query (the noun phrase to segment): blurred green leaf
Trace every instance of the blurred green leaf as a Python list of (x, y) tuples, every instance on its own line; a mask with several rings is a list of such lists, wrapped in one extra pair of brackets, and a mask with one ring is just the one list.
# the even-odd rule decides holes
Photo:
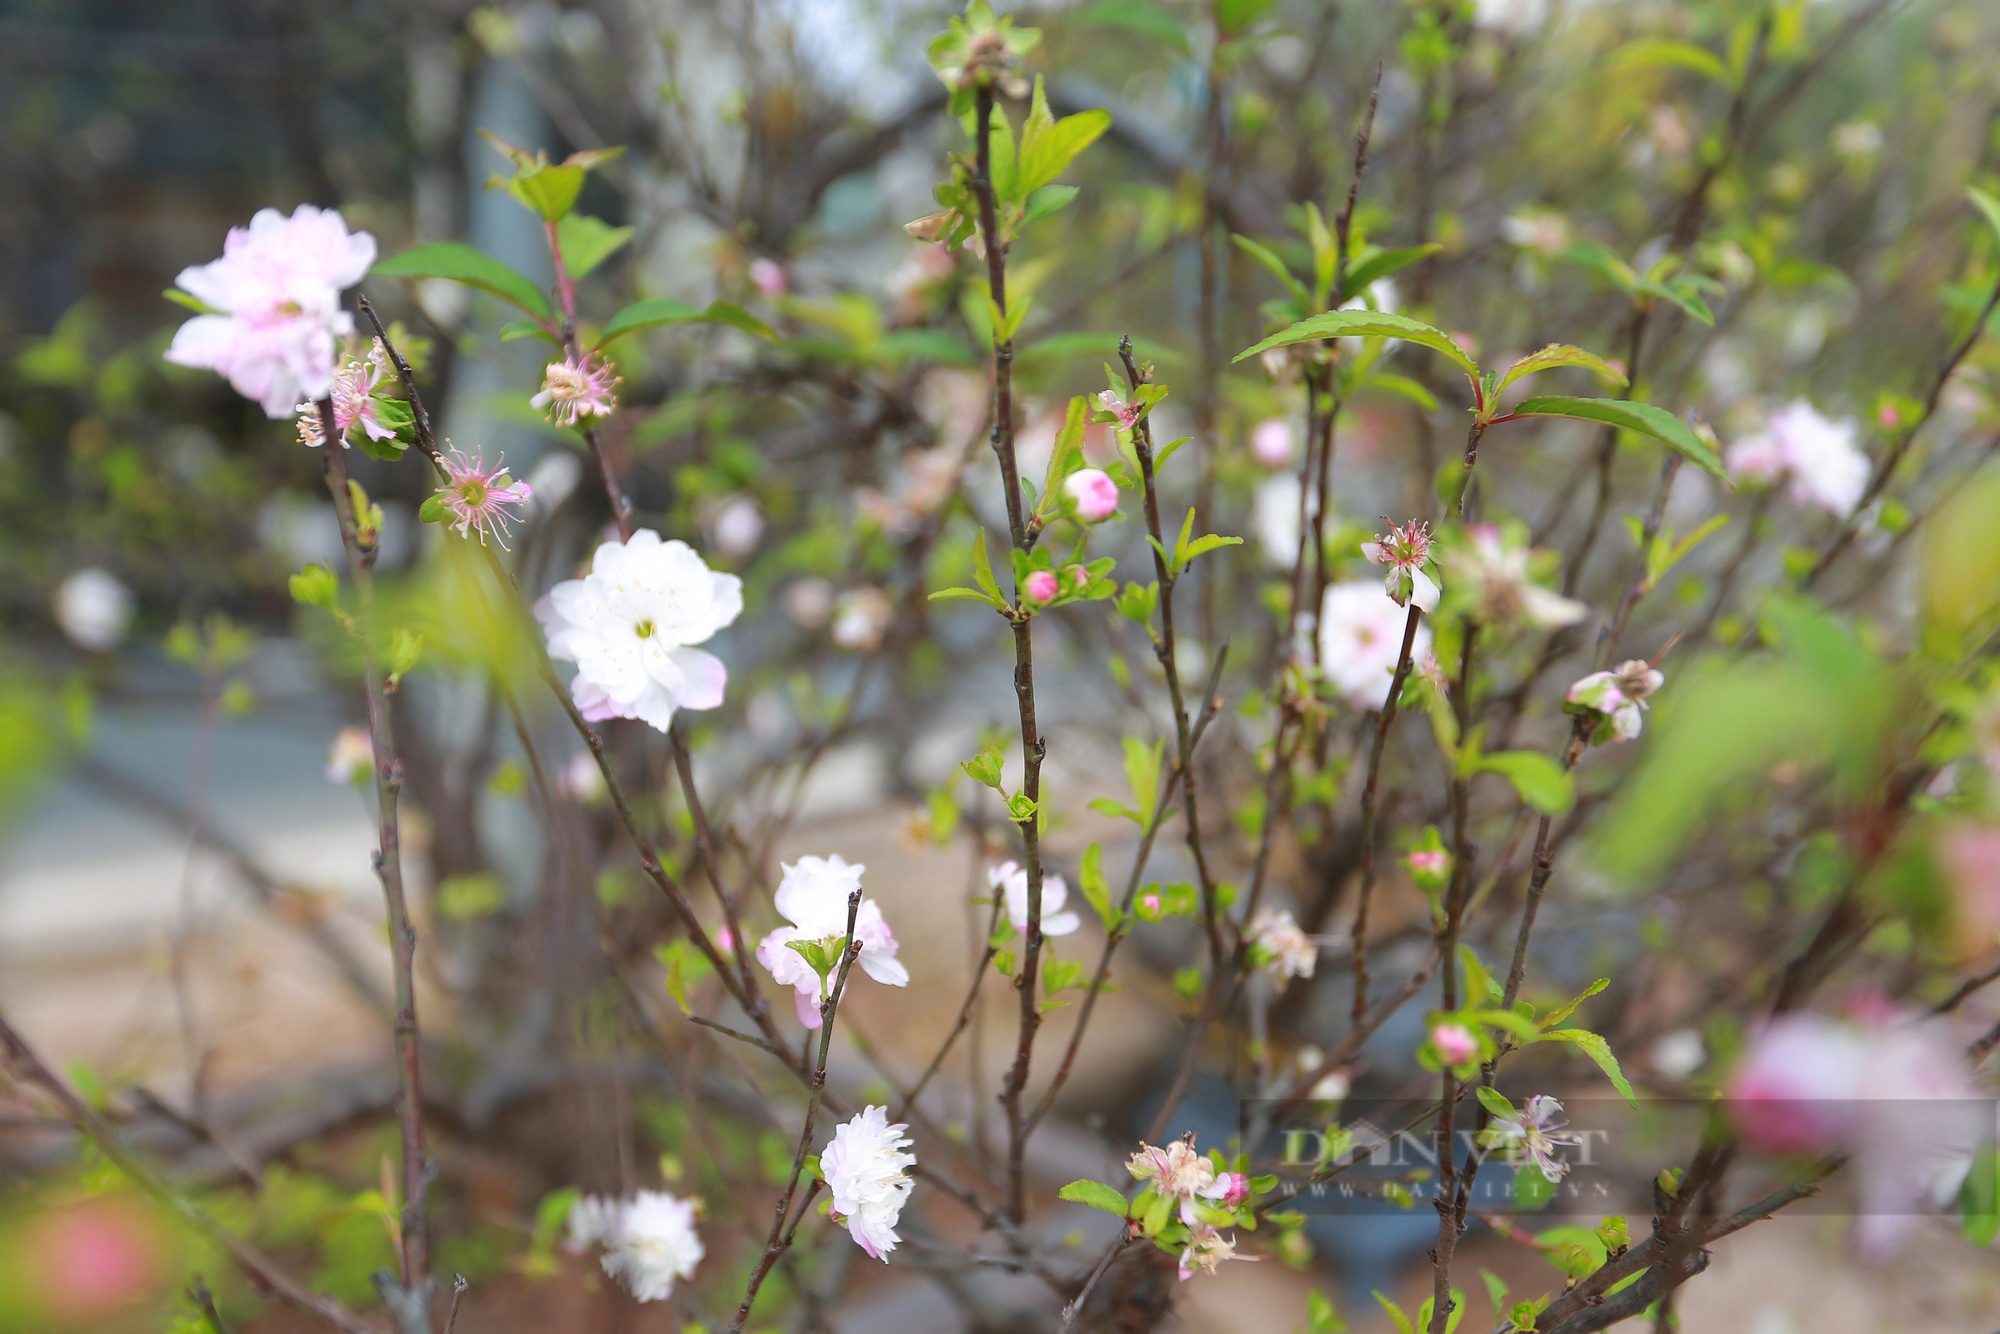
[(1660, 440), (1720, 480), (1734, 485), (1710, 447), (1683, 420), (1657, 406), (1628, 400), (1578, 398), (1547, 395), (1524, 400), (1502, 418), (1540, 416), (1563, 417), (1609, 424)]
[(1068, 23), (1078, 26), (1113, 27), (1157, 37), (1184, 55), (1190, 54), (1190, 46), (1179, 21), (1169, 10), (1151, 0), (1097, 0), (1068, 14)]
[(1445, 333), (1412, 317), (1386, 312), (1354, 310), (1326, 312), (1307, 318), (1239, 353), (1232, 361), (1239, 362), (1270, 349), (1312, 340), (1348, 336), (1397, 338), (1440, 352), (1476, 381), (1478, 374), (1477, 364)]
[(512, 268), (462, 243), (445, 241), (420, 244), (376, 264), (371, 271), (371, 277), (441, 278), (459, 282), (499, 297), (539, 317), (551, 318), (551, 308), (547, 298), (533, 281)]
[(598, 267), (630, 239), (635, 229), (630, 226), (613, 226), (593, 216), (572, 213), (561, 220), (557, 227), (558, 244), (569, 278), (580, 280)]

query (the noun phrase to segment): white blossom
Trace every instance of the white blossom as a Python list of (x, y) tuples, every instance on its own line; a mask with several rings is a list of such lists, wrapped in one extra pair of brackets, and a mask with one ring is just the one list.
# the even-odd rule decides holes
[(1248, 931), (1253, 945), (1267, 956), (1263, 965), (1280, 986), (1292, 978), (1309, 978), (1314, 974), (1319, 946), (1299, 925), (1288, 910), (1261, 908), (1251, 920)]
[[(784, 874), (773, 898), (777, 909), (791, 924), (768, 933), (757, 946), (757, 957), (779, 985), (794, 987), (796, 1012), (807, 1029), (818, 1029), (823, 1021), (818, 1008), (822, 980), (810, 964), (789, 944), (794, 941), (827, 941), (847, 936), (849, 898), (859, 887), (864, 865), (846, 863), (839, 855), (827, 857), (803, 856), (796, 863), (783, 865)], [(870, 977), (886, 985), (907, 986), (909, 972), (896, 958), (898, 945), (875, 900), (863, 898), (855, 916), (854, 936), (861, 943), (857, 963)]]
[(606, 1273), (623, 1284), (640, 1303), (670, 1298), (676, 1281), (689, 1279), (705, 1250), (696, 1230), (694, 1203), (665, 1192), (639, 1191), (633, 1200), (604, 1208), (602, 1202), (585, 1211), (581, 1220), (575, 1207), (571, 1216), (572, 1237), (586, 1237), (596, 1228), (605, 1249), (601, 1263)]
[(1643, 711), (1649, 708), (1649, 699), (1663, 684), (1665, 676), (1645, 660), (1627, 660), (1614, 670), (1594, 672), (1576, 681), (1566, 694), (1564, 708), (1566, 712), (1597, 716), (1598, 721), (1592, 740), (1627, 741), (1639, 735), (1643, 726)]
[[(1027, 870), (1010, 860), (988, 870), (989, 887), (1004, 894), (1005, 908), (1010, 922), (1016, 930), (1025, 932), (1029, 919)], [(1060, 936), (1075, 932), (1081, 925), (1077, 912), (1063, 910), (1068, 894), (1066, 883), (1061, 876), (1045, 874), (1042, 883), (1041, 910), (1041, 931), (1044, 936)]]
[[(1376, 710), (1382, 707), (1398, 664), (1408, 614), (1388, 596), (1381, 583), (1370, 580), (1330, 585), (1324, 593), (1318, 629), (1322, 675), (1355, 709)], [(1419, 660), (1431, 651), (1430, 627), (1419, 624), (1411, 647), (1413, 660)]]
[(683, 541), (662, 541), (656, 532), (642, 528), (625, 543), (611, 541), (599, 546), (587, 577), (559, 583), (535, 609), (547, 633), (549, 656), (578, 664), (570, 690), (585, 719), (635, 718), (666, 732), (677, 708), (710, 709), (721, 704), (728, 672), (719, 658), (695, 647), (735, 620), (742, 610), (742, 581), (735, 575), (713, 572)]
[(901, 1241), (894, 1228), (915, 1184), (905, 1170), (916, 1162), (915, 1156), (905, 1151), (910, 1144), (904, 1123), (889, 1123), (885, 1107), (871, 1105), (837, 1128), (833, 1139), (821, 1154), (820, 1165), (832, 1198), (832, 1217), (846, 1227), (856, 1242), (872, 1257), (887, 1262), (887, 1255)]
[(68, 576), (57, 588), (53, 603), (54, 616), (64, 633), (81, 648), (102, 653), (115, 646), (131, 622), (135, 601), (130, 590), (112, 574), (98, 567), (86, 567)]
[(1736, 442), (1725, 457), (1729, 470), (1735, 477), (1772, 483), (1785, 479), (1790, 501), (1843, 517), (1854, 510), (1866, 489), (1870, 471), (1869, 459), (1857, 443), (1858, 425), (1852, 417), (1834, 420), (1822, 416), (1808, 401), (1799, 398), (1771, 415), (1764, 431)]

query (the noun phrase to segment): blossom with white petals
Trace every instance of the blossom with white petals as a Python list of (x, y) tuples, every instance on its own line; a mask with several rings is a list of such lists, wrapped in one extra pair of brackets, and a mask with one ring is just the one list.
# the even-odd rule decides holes
[(1389, 533), (1361, 544), (1361, 552), (1370, 562), (1388, 567), (1384, 588), (1399, 607), (1413, 602), (1425, 612), (1436, 612), (1441, 589), (1423, 568), (1431, 562), (1433, 540), (1427, 523), (1414, 520), (1404, 526), (1391, 525)]
[(1237, 1254), (1234, 1237), (1224, 1237), (1214, 1226), (1203, 1225), (1194, 1229), (1180, 1259), (1177, 1273), (1181, 1282), (1189, 1281), (1197, 1269), (1213, 1275), (1224, 1260), (1253, 1261), (1262, 1258)]
[(629, 1202), (587, 1195), (570, 1208), (566, 1248), (577, 1254), (596, 1244), (603, 1245), (602, 1268), (641, 1302), (670, 1299), (677, 1280), (688, 1280), (706, 1251), (695, 1228), (695, 1202), (665, 1192), (640, 1191)]
[(1551, 1183), (1559, 1182), (1571, 1166), (1557, 1157), (1556, 1150), (1562, 1147), (1573, 1147), (1583, 1142), (1580, 1136), (1568, 1131), (1566, 1122), (1561, 1120), (1562, 1104), (1552, 1096), (1530, 1096), (1515, 1117), (1496, 1117), (1480, 1137), (1480, 1142), (1488, 1148), (1499, 1148), (1508, 1161), (1518, 1164), (1525, 1158), (1538, 1168), (1545, 1180)]
[(1585, 604), (1560, 595), (1538, 584), (1531, 570), (1534, 555), (1520, 530), (1506, 531), (1492, 524), (1472, 525), (1465, 541), (1448, 548), (1442, 562), (1452, 577), (1452, 601), (1488, 624), (1521, 624), (1549, 630), (1577, 623), (1589, 613)]
[(1289, 466), (1293, 461), (1295, 450), (1294, 434), (1291, 424), (1283, 418), (1271, 418), (1258, 423), (1251, 431), (1248, 438), (1249, 452), (1256, 461), (1265, 467), (1275, 469)]
[(178, 329), (165, 356), (175, 364), (216, 371), (276, 420), (289, 416), (301, 401), (324, 398), (333, 390), (337, 339), (352, 332), (353, 316), (340, 308), (341, 292), (359, 282), (376, 259), (376, 242), (368, 232), (349, 233), (339, 212), (301, 204), (289, 218), (270, 208), (256, 212), (247, 228), (231, 228), (220, 260), (182, 270), (175, 282), (206, 309)]
[(1314, 939), (1305, 933), (1289, 911), (1261, 908), (1251, 920), (1248, 931), (1253, 951), (1252, 958), (1269, 971), (1273, 980), (1282, 988), (1291, 978), (1311, 978), (1316, 966), (1318, 946)]
[[(1029, 919), (1027, 870), (1010, 860), (988, 870), (989, 888), (1002, 892), (1008, 919), (1017, 931), (1026, 931)], [(1042, 883), (1041, 906), (1041, 930), (1044, 937), (1066, 935), (1080, 929), (1080, 919), (1076, 912), (1063, 910), (1067, 897), (1067, 884), (1061, 876), (1045, 874)]]
[[(1355, 709), (1377, 710), (1382, 707), (1399, 661), (1408, 615), (1373, 580), (1330, 585), (1323, 596), (1318, 628), (1321, 672)], [(1420, 660), (1431, 652), (1430, 627), (1419, 624), (1411, 645), (1412, 660)]]
[(1591, 738), (1593, 742), (1630, 740), (1640, 734), (1643, 726), (1643, 711), (1649, 708), (1648, 700), (1664, 683), (1664, 675), (1645, 660), (1627, 660), (1614, 670), (1594, 672), (1575, 682), (1565, 696), (1564, 711), (1595, 719)]
[(869, 1106), (837, 1128), (833, 1139), (821, 1154), (820, 1165), (832, 1198), (831, 1215), (871, 1257), (887, 1262), (887, 1255), (901, 1241), (894, 1228), (915, 1184), (905, 1170), (917, 1162), (914, 1155), (905, 1151), (910, 1144), (906, 1124), (888, 1122), (885, 1107)]
[(366, 727), (350, 726), (341, 729), (331, 744), (324, 774), (327, 781), (344, 787), (373, 772), (374, 754), (371, 734)]
[(571, 693), (585, 719), (635, 718), (666, 732), (677, 708), (710, 709), (721, 704), (728, 672), (719, 658), (696, 647), (733, 622), (742, 610), (742, 582), (736, 575), (712, 572), (692, 549), (679, 540), (663, 541), (653, 530), (641, 529), (627, 542), (608, 541), (598, 548), (587, 577), (559, 583), (535, 609), (548, 636), (549, 656), (578, 664)]
[(579, 359), (571, 357), (547, 364), (540, 390), (529, 399), (531, 406), (545, 411), (551, 422), (564, 427), (574, 427), (591, 419), (610, 416), (616, 407), (615, 389), (621, 382), (610, 363), (595, 353)]
[[(848, 900), (859, 888), (864, 865), (846, 863), (839, 855), (827, 857), (803, 856), (796, 863), (783, 865), (783, 876), (774, 896), (775, 907), (792, 924), (772, 931), (757, 945), (757, 957), (779, 985), (794, 987), (797, 1016), (809, 1030), (822, 1025), (820, 976), (790, 942), (833, 942), (848, 935)], [(875, 900), (863, 898), (855, 915), (854, 936), (861, 943), (857, 963), (869, 976), (886, 985), (907, 986), (909, 972), (896, 958), (898, 945)]]
[(129, 588), (114, 575), (98, 567), (86, 567), (71, 574), (58, 586), (53, 601), (54, 616), (64, 633), (79, 647), (95, 652), (103, 652), (115, 646), (126, 630), (134, 614), (134, 598)]
[(1729, 471), (1737, 478), (1774, 483), (1786, 480), (1788, 497), (1796, 505), (1818, 508), (1839, 517), (1852, 513), (1866, 490), (1870, 471), (1869, 459), (1857, 444), (1858, 424), (1851, 417), (1835, 420), (1824, 417), (1807, 400), (1798, 399), (1772, 414), (1764, 430), (1733, 445), (1725, 457)]
[[(334, 374), (329, 397), (343, 448), (352, 447), (352, 430), (358, 423), (370, 439), (378, 441), (395, 438), (395, 428), (383, 422), (374, 397), (376, 387), (384, 377), (393, 373), (378, 339), (366, 360), (351, 360)], [(306, 400), (297, 407), (297, 429), (300, 442), (310, 448), (318, 448), (324, 443), (324, 431), (317, 402)]]

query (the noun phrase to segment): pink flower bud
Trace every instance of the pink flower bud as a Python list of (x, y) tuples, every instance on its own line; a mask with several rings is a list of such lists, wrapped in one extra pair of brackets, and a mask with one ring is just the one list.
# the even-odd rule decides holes
[(751, 263), (748, 270), (750, 279), (764, 297), (773, 299), (785, 293), (788, 287), (787, 275), (782, 266), (767, 258), (760, 257)]
[(1260, 464), (1269, 468), (1282, 468), (1292, 463), (1294, 442), (1291, 426), (1281, 418), (1271, 418), (1259, 423), (1251, 431), (1248, 442), (1251, 455)]
[(1422, 874), (1441, 877), (1448, 873), (1450, 865), (1450, 854), (1443, 850), (1421, 850), (1409, 854), (1408, 861), (1412, 871)]
[(1161, 911), (1162, 903), (1160, 895), (1154, 892), (1147, 892), (1139, 897), (1139, 905), (1148, 914), (1156, 915)]
[(1431, 1029), (1430, 1039), (1442, 1061), (1447, 1065), (1456, 1066), (1464, 1065), (1476, 1059), (1480, 1052), (1479, 1042), (1475, 1035), (1463, 1025), (1454, 1023), (1439, 1023)]
[(714, 943), (719, 953), (726, 954), (732, 953), (734, 949), (734, 935), (728, 926), (724, 925), (715, 932)]
[(1882, 427), (1892, 429), (1900, 424), (1901, 415), (1896, 405), (1884, 403), (1877, 411), (1877, 421)]
[(1045, 570), (1038, 570), (1029, 574), (1023, 582), (1023, 591), (1028, 600), (1038, 603), (1045, 603), (1054, 599), (1059, 591), (1059, 584), (1055, 573)]
[(1116, 511), (1119, 500), (1119, 490), (1107, 473), (1098, 469), (1086, 468), (1071, 474), (1064, 484), (1065, 493), (1074, 503), (1077, 517), (1087, 523), (1095, 523), (1107, 518)]
[(1249, 1178), (1243, 1173), (1230, 1172), (1218, 1175), (1216, 1185), (1221, 1188), (1220, 1199), (1225, 1206), (1232, 1207), (1241, 1203), (1250, 1196)]

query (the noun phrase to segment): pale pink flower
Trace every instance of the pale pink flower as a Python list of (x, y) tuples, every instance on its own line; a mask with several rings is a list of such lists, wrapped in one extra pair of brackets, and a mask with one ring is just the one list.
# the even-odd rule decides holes
[(1549, 1183), (1559, 1182), (1571, 1166), (1557, 1156), (1556, 1149), (1582, 1144), (1581, 1136), (1567, 1132), (1567, 1124), (1560, 1119), (1562, 1104), (1552, 1096), (1535, 1095), (1528, 1098), (1516, 1117), (1496, 1117), (1479, 1138), (1485, 1147), (1501, 1149), (1507, 1161), (1517, 1164), (1524, 1158), (1533, 1163)]
[(324, 773), (326, 780), (337, 785), (351, 785), (373, 773), (374, 755), (371, 734), (366, 727), (350, 726), (340, 730), (331, 745)]
[(1431, 1028), (1430, 1039), (1440, 1058), (1446, 1065), (1461, 1066), (1476, 1059), (1481, 1050), (1478, 1038), (1465, 1025), (1443, 1021)]
[(706, 1251), (695, 1228), (695, 1202), (664, 1192), (641, 1190), (629, 1202), (587, 1197), (571, 1208), (569, 1245), (580, 1251), (595, 1243), (603, 1244), (602, 1268), (642, 1303), (670, 1299), (677, 1280), (688, 1280)]
[(1407, 860), (1412, 871), (1421, 874), (1441, 878), (1449, 874), (1451, 859), (1450, 853), (1441, 849), (1416, 851), (1409, 854)]
[(108, 571), (94, 566), (81, 569), (67, 576), (57, 588), (53, 601), (53, 611), (58, 624), (69, 638), (80, 647), (93, 652), (104, 652), (114, 647), (123, 636), (135, 612), (135, 597), (127, 586)]
[[(1328, 586), (1323, 597), (1318, 629), (1321, 672), (1354, 709), (1377, 710), (1382, 707), (1399, 660), (1407, 616), (1376, 582), (1363, 581)], [(1419, 660), (1431, 653), (1431, 628), (1420, 623), (1411, 644), (1412, 657)]]
[(1207, 1226), (1199, 1211), (1205, 1204), (1233, 1203), (1248, 1195), (1247, 1180), (1234, 1173), (1218, 1173), (1212, 1160), (1195, 1150), (1190, 1134), (1163, 1147), (1142, 1143), (1140, 1150), (1128, 1159), (1127, 1169), (1135, 1179), (1149, 1182), (1158, 1195), (1178, 1201), (1181, 1221), (1195, 1229)]
[(1649, 699), (1663, 684), (1665, 676), (1645, 660), (1627, 660), (1614, 670), (1594, 672), (1575, 682), (1565, 696), (1564, 711), (1597, 718), (1593, 741), (1627, 741), (1639, 735), (1643, 726), (1643, 711), (1649, 708)]
[(508, 507), (525, 505), (533, 495), (528, 483), (512, 479), (504, 464), (504, 456), (489, 468), (477, 454), (468, 456), (455, 448), (442, 459), (447, 481), (435, 493), (455, 520), (449, 525), (465, 536), (476, 531), (482, 543), (490, 533), (504, 549), (512, 522), (521, 516)]
[(609, 416), (616, 407), (615, 388), (621, 381), (609, 362), (593, 354), (579, 361), (568, 357), (548, 364), (540, 391), (530, 399), (531, 406), (544, 410), (554, 424), (572, 428), (587, 419)]
[[(359, 424), (371, 440), (394, 439), (395, 430), (381, 422), (373, 394), (382, 373), (382, 363), (372, 354), (367, 361), (351, 360), (334, 375), (331, 393), (335, 422), (343, 447), (352, 447), (352, 427)], [(301, 443), (312, 449), (323, 445), (323, 427), (317, 403), (309, 400), (299, 404), (297, 429)]]
[(1544, 629), (1558, 628), (1579, 622), (1589, 613), (1585, 604), (1560, 595), (1537, 584), (1530, 571), (1531, 549), (1518, 535), (1504, 533), (1495, 525), (1479, 524), (1469, 529), (1468, 540), (1447, 550), (1443, 564), (1453, 576), (1454, 597), (1485, 622), (1496, 624), (1522, 623)]
[(1022, 589), (1026, 600), (1037, 603), (1046, 603), (1054, 599), (1060, 591), (1058, 579), (1053, 572), (1045, 570), (1037, 570), (1029, 573), (1023, 581)]
[(1318, 943), (1302, 929), (1289, 911), (1261, 908), (1249, 923), (1248, 932), (1253, 948), (1262, 956), (1262, 964), (1278, 987), (1282, 987), (1292, 978), (1310, 978), (1316, 969)]
[(1431, 561), (1433, 540), (1427, 523), (1414, 520), (1403, 526), (1392, 525), (1389, 532), (1361, 545), (1361, 552), (1370, 562), (1388, 567), (1384, 588), (1398, 606), (1407, 606), (1413, 601), (1426, 613), (1436, 611), (1441, 591), (1423, 567)]
[(1224, 1237), (1215, 1227), (1203, 1225), (1192, 1232), (1180, 1259), (1177, 1273), (1181, 1282), (1189, 1281), (1197, 1269), (1213, 1275), (1222, 1262), (1231, 1260), (1252, 1261), (1261, 1258), (1237, 1254), (1234, 1237)]
[[(1001, 892), (1009, 921), (1015, 930), (1025, 932), (1029, 922), (1029, 903), (1026, 868), (1010, 860), (988, 870), (988, 888)], [(1046, 937), (1068, 935), (1079, 929), (1081, 921), (1076, 911), (1064, 911), (1068, 890), (1062, 876), (1045, 874), (1043, 878), (1041, 900), (1041, 932)]]
[(894, 617), (894, 604), (886, 592), (870, 584), (841, 593), (833, 608), (830, 637), (836, 646), (850, 651), (871, 652), (879, 648)]
[(751, 280), (761, 294), (768, 299), (774, 299), (784, 294), (788, 288), (788, 279), (784, 267), (767, 258), (759, 257), (749, 265), (748, 273)]
[(1871, 468), (1867, 455), (1858, 447), (1858, 424), (1851, 418), (1832, 420), (1821, 415), (1807, 400), (1798, 399), (1772, 414), (1763, 432), (1741, 440), (1729, 450), (1725, 460), (1731, 473), (1739, 478), (1774, 483), (1782, 478), (1788, 481), (1787, 493), (1792, 503), (1844, 516), (1854, 511), (1866, 489)]
[(366, 232), (350, 233), (338, 212), (301, 204), (288, 219), (270, 208), (256, 213), (247, 228), (231, 228), (220, 260), (182, 270), (175, 282), (210, 310), (182, 324), (165, 355), (176, 364), (213, 370), (227, 378), (238, 392), (260, 404), (270, 418), (286, 418), (301, 401), (325, 397), (333, 387), (337, 339), (352, 332), (353, 316), (340, 308), (340, 293), (359, 282), (377, 257), (375, 239)]
[[(784, 874), (774, 897), (776, 910), (792, 924), (770, 932), (759, 944), (755, 955), (779, 985), (794, 987), (797, 1016), (808, 1029), (818, 1029), (823, 1022), (819, 1007), (822, 983), (816, 970), (789, 944), (794, 941), (832, 941), (847, 937), (848, 900), (859, 887), (864, 866), (833, 857), (802, 856), (797, 863), (782, 866)], [(898, 945), (875, 900), (863, 898), (856, 913), (853, 937), (861, 943), (856, 962), (871, 978), (886, 985), (907, 986), (910, 974), (896, 958)]]
[(1258, 423), (1251, 431), (1248, 439), (1249, 451), (1256, 462), (1268, 468), (1281, 468), (1292, 464), (1295, 446), (1293, 430), (1290, 424), (1282, 418), (1270, 418)]
[(894, 1228), (915, 1184), (906, 1170), (915, 1164), (916, 1156), (906, 1151), (912, 1141), (905, 1134), (906, 1124), (888, 1122), (884, 1106), (869, 1106), (836, 1129), (835, 1135), (819, 1159), (831, 1196), (831, 1218), (844, 1225), (866, 1253), (885, 1262), (900, 1240)]
[(1141, 409), (1136, 405), (1121, 401), (1114, 391), (1107, 389), (1098, 394), (1098, 400), (1103, 410), (1114, 415), (1120, 430), (1131, 430), (1139, 417)]
[(1102, 521), (1116, 512), (1119, 502), (1119, 490), (1108, 474), (1100, 469), (1086, 468), (1073, 473), (1064, 481), (1064, 491), (1074, 504), (1076, 516), (1085, 522), (1094, 523)]

